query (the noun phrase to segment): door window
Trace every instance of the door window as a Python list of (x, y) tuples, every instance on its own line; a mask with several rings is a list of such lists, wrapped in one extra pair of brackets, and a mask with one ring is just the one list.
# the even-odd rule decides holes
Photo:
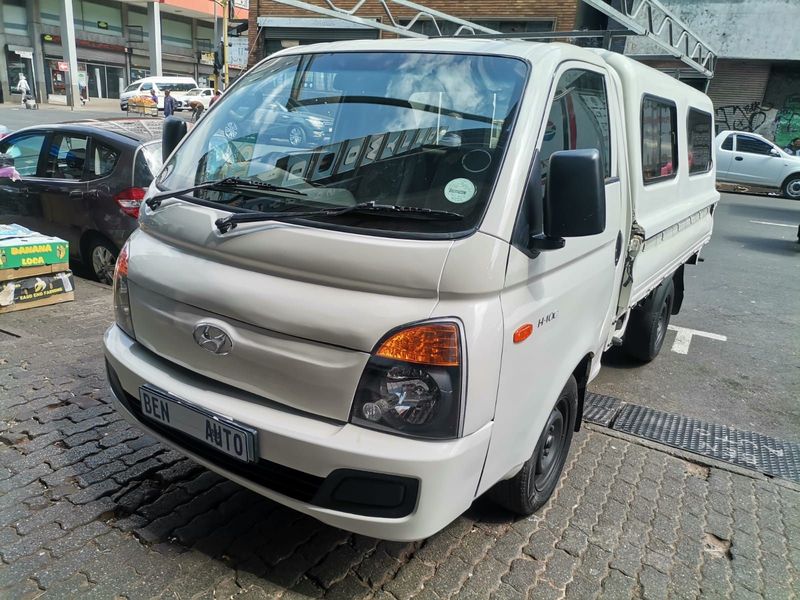
[(152, 89), (153, 88), (153, 84), (148, 82), (149, 83), (146, 83), (142, 84), (140, 90), (143, 91), (148, 91)]
[(13, 159), (15, 168), (20, 175), (29, 177), (36, 176), (37, 172), (37, 168), (45, 136), (44, 134), (32, 134), (0, 142), (0, 152), (8, 155)]
[(643, 180), (645, 184), (676, 177), (678, 161), (676, 105), (671, 101), (650, 97), (645, 97), (642, 102), (641, 126), (642, 136), (642, 158)]
[(773, 148), (771, 145), (763, 141), (753, 137), (738, 134), (736, 146), (738, 152), (765, 155), (769, 155)]
[(579, 69), (567, 70), (560, 78), (556, 90), (546, 126), (541, 155), (543, 177), (547, 175), (550, 156), (557, 151), (579, 149), (599, 149), (602, 158), (605, 177), (611, 176), (611, 155), (610, 124), (607, 95), (604, 76), (596, 72)]
[(91, 157), (92, 157), (87, 169), (87, 179), (95, 179), (106, 176), (112, 172), (120, 155), (118, 151), (106, 145), (94, 142)]
[(51, 141), (44, 177), (58, 179), (79, 180), (83, 178), (87, 146), (87, 138), (83, 136), (55, 133)]
[(735, 136), (731, 133), (724, 141), (721, 147), (721, 149), (731, 151), (733, 150), (733, 141)]

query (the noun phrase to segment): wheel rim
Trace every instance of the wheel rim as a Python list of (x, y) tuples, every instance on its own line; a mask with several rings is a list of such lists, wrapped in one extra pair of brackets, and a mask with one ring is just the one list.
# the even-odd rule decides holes
[(111, 284), (113, 280), (113, 274), (116, 258), (111, 251), (103, 246), (96, 246), (92, 252), (92, 264), (94, 272), (100, 282), (108, 284)]
[(792, 198), (796, 199), (800, 199), (800, 179), (794, 179), (787, 184), (786, 189), (787, 195)]
[(289, 133), (289, 140), (292, 145), (297, 145), (301, 144), (304, 140), (304, 135), (303, 130), (297, 127), (293, 127)]
[(533, 486), (538, 490), (545, 489), (549, 484), (553, 476), (557, 475), (560, 470), (561, 458), (565, 449), (567, 416), (569, 410), (567, 400), (563, 397), (550, 413), (542, 435), (541, 441), (537, 453), (535, 474), (532, 480)]
[(662, 307), (656, 327), (656, 348), (660, 348), (663, 343), (666, 334), (667, 328), (669, 306), (666, 299)]

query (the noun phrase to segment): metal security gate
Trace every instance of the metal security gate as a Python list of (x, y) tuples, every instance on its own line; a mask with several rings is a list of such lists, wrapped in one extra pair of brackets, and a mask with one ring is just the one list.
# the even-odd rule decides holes
[(770, 74), (770, 63), (765, 61), (719, 60), (714, 78), (710, 82), (708, 94), (716, 106), (722, 106), (731, 105), (742, 106), (762, 103)]

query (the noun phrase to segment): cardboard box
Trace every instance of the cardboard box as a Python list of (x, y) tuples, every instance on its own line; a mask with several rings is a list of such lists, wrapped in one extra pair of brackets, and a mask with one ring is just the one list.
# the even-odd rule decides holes
[(55, 237), (45, 236), (31, 231), (18, 225), (1, 225), (0, 230), (0, 270), (28, 267), (39, 267), (68, 262), (69, 250), (68, 242)]
[(0, 314), (30, 308), (74, 300), (74, 283), (71, 271), (61, 271), (61, 272), (0, 282)]
[(65, 271), (69, 271), (69, 264), (65, 262), (36, 267), (23, 267), (12, 269), (0, 269), (0, 282), (18, 279), (22, 279), (42, 275), (46, 275)]

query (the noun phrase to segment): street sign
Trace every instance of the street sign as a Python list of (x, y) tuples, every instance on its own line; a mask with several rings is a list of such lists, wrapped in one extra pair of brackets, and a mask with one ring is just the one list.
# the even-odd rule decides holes
[(214, 51), (210, 52), (201, 52), (200, 57), (200, 64), (205, 65), (214, 66)]
[(69, 66), (67, 62), (62, 61), (58, 61), (57, 64), (57, 70), (62, 72), (66, 72), (69, 71)]
[(244, 69), (247, 67), (248, 53), (248, 37), (234, 37), (229, 38), (228, 59), (228, 66), (239, 69)]

